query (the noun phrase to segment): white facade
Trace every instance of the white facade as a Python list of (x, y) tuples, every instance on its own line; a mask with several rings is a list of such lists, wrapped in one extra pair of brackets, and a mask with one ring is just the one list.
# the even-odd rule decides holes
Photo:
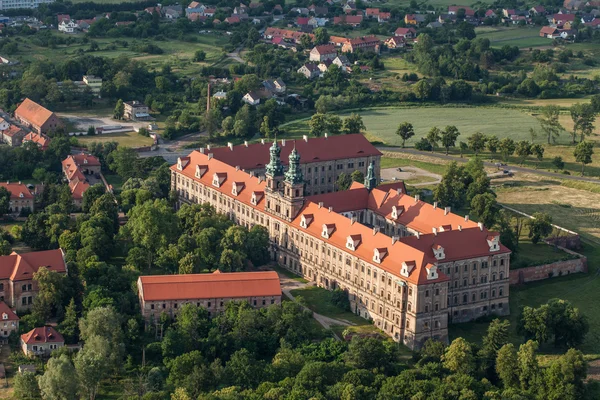
[(27, 8), (29, 9), (34, 8), (38, 8), (39, 4), (44, 4), (53, 3), (55, 0), (0, 0), (0, 10), (16, 9), (23, 8)]
[(74, 21), (63, 21), (59, 24), (58, 29), (60, 32), (69, 33), (73, 33), (77, 30), (78, 26)]

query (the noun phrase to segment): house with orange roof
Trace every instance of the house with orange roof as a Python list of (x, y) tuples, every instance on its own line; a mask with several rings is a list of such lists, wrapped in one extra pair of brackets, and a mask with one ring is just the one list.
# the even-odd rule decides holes
[(9, 202), (9, 214), (18, 215), (23, 212), (33, 212), (35, 207), (34, 196), (24, 183), (18, 182), (12, 182), (9, 181), (5, 182), (0, 182), (0, 187), (6, 188), (11, 194)]
[(15, 312), (3, 301), (0, 301), (0, 337), (4, 338), (8, 338), (13, 331), (18, 333), (19, 327), (19, 318)]
[(38, 293), (37, 281), (33, 280), (33, 276), (40, 268), (44, 267), (59, 273), (67, 273), (67, 268), (63, 253), (61, 249), (40, 251), (20, 254), (16, 252), (6, 256), (0, 256), (0, 301), (6, 302), (8, 306), (19, 311), (29, 309)]
[(31, 142), (37, 145), (43, 151), (47, 149), (51, 140), (49, 137), (44, 134), (37, 133), (33, 132), (28, 132), (23, 138), (22, 144), (23, 143)]
[(42, 327), (37, 327), (26, 333), (21, 335), (20, 342), (23, 353), (27, 356), (49, 356), (51, 352), (65, 345), (64, 337), (52, 326), (46, 326)]
[(278, 274), (273, 271), (243, 272), (222, 273), (218, 270), (211, 274), (190, 274), (139, 276), (137, 283), (141, 314), (147, 320), (159, 321), (159, 316), (164, 312), (171, 317), (175, 317), (183, 304), (191, 304), (208, 309), (209, 316), (213, 316), (224, 311), (227, 303), (231, 301), (246, 301), (252, 306), (258, 308), (267, 307), (273, 304), (281, 304), (282, 293)]
[(7, 144), (12, 147), (16, 147), (21, 145), (25, 136), (26, 136), (26, 132), (18, 126), (6, 123), (7, 122), (0, 118), (0, 142)]
[(308, 195), (310, 177), (301, 162), (302, 157), (309, 159), (312, 155), (308, 149), (303, 156), (297, 144), (288, 153), (287, 171), (281, 159), (283, 146), (273, 143), (269, 148), (269, 159), (262, 177), (221, 161), (211, 152), (194, 151), (171, 167), (171, 187), (178, 195), (178, 205), (207, 203), (239, 225), (249, 227), (260, 225), (267, 228), (271, 242), (271, 256), (281, 266), (323, 288), (344, 290), (348, 294), (352, 309), (357, 315), (373, 321), (374, 325), (397, 341), (415, 349), (431, 338), (448, 342), (448, 323), (464, 322), (491, 315), (507, 315), (509, 311), (508, 295), (510, 251), (500, 243), (498, 233), (489, 231), (481, 224), (452, 213), (449, 207), (424, 202), (417, 196), (409, 196), (401, 186), (377, 188), (376, 166), (374, 159), (369, 165), (363, 184), (355, 183), (346, 191)]
[(342, 52), (348, 52), (353, 53), (359, 50), (365, 52), (373, 52), (377, 54), (379, 53), (381, 42), (377, 37), (373, 36), (367, 36), (365, 37), (360, 37), (351, 39), (342, 46)]
[(60, 119), (52, 112), (42, 106), (27, 98), (17, 107), (14, 113), (15, 118), (22, 124), (28, 127), (37, 134), (44, 134), (64, 127), (64, 125)]
[(101, 173), (101, 164), (98, 158), (90, 154), (86, 154), (82, 153), (74, 155), (69, 155), (66, 159), (62, 161), (62, 169), (72, 194), (73, 201), (76, 207), (81, 207), (84, 193), (94, 184), (100, 183), (106, 185)]

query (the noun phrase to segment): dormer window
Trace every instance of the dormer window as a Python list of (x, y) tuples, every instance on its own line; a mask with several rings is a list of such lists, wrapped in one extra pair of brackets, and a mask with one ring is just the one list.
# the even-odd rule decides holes
[(251, 198), (251, 204), (255, 205), (259, 204), (258, 203), (261, 199), (263, 195), (263, 192), (253, 192)]
[(301, 227), (306, 229), (309, 226), (313, 219), (313, 215), (311, 214), (303, 214), (301, 217), (300, 225)]
[(84, 159), (83, 162), (84, 164), (88, 164), (88, 160), (86, 159)]
[(445, 256), (444, 248), (438, 244), (437, 244), (432, 247), (432, 248), (434, 255), (437, 260), (442, 260), (446, 257)]
[(5, 320), (9, 319), (8, 318), (8, 314), (4, 313), (2, 315), (2, 319)]
[(349, 235), (347, 238), (346, 247), (351, 250), (353, 250), (353, 251), (357, 249), (361, 242), (361, 235)]
[(234, 182), (234, 184), (232, 186), (232, 195), (237, 196), (243, 189), (245, 184), (243, 183), (245, 182)]
[(21, 192), (19, 195), (20, 198), (24, 198), (24, 194)]
[(195, 176), (196, 178), (200, 178), (205, 174), (208, 169), (208, 166), (204, 165), (197, 165), (196, 168)]
[(227, 174), (225, 173), (215, 173), (213, 176), (213, 183), (212, 181), (213, 186), (218, 187), (220, 187), (226, 179), (227, 178)]
[(415, 267), (416, 263), (413, 261), (402, 262), (401, 272), (400, 270), (401, 275), (405, 277), (409, 277), (410, 274)]
[(182, 170), (186, 167), (189, 162), (189, 157), (179, 157), (177, 161), (177, 169), (181, 171)]
[(393, 206), (392, 209), (392, 217), (393, 219), (397, 219), (404, 211), (404, 206)]
[(427, 280), (433, 280), (438, 278), (437, 266), (433, 265), (429, 265), (426, 267), (427, 273)]
[(322, 237), (329, 239), (331, 235), (335, 229), (335, 224), (323, 224), (322, 231)]
[(487, 237), (487, 241), (490, 249), (490, 252), (492, 252), (500, 250), (499, 244), (500, 246), (499, 239), (499, 235), (490, 235)]
[(377, 263), (381, 263), (381, 262), (385, 257), (387, 254), (387, 248), (375, 248), (374, 250), (373, 261)]

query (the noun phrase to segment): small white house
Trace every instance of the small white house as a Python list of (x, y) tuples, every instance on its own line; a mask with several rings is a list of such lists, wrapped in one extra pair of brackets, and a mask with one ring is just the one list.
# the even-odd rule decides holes
[(243, 96), (242, 101), (247, 104), (254, 106), (260, 104), (260, 97), (254, 92), (250, 92)]
[(66, 33), (75, 33), (78, 28), (78, 26), (76, 22), (70, 20), (68, 21), (63, 20), (58, 26), (58, 30), (61, 32)]

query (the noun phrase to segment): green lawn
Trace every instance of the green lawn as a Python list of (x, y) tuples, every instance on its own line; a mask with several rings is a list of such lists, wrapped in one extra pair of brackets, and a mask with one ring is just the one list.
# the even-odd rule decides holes
[[(515, 140), (530, 139), (529, 128), (539, 128), (539, 123), (536, 118), (529, 114), (519, 110), (488, 107), (471, 108), (467, 107), (415, 107), (399, 108), (389, 107), (387, 108), (371, 108), (358, 111), (354, 111), (362, 116), (367, 131), (374, 139), (379, 140), (389, 145), (398, 146), (402, 144), (400, 137), (395, 134), (397, 128), (399, 124), (406, 121), (414, 124), (415, 136), (407, 142), (407, 146), (412, 146), (433, 127), (437, 126), (442, 129), (447, 125), (455, 125), (461, 133), (459, 140), (464, 140), (472, 134), (479, 131), (489, 135), (495, 135), (500, 138), (509, 137)], [(285, 125), (286, 134), (297, 137), (308, 133), (308, 120), (303, 120)], [(564, 134), (559, 140), (568, 141), (568, 137)], [(338, 113), (342, 117), (346, 117), (350, 113)]]
[(501, 47), (505, 45), (516, 46), (524, 48), (543, 46), (552, 46), (552, 40), (545, 38), (539, 36), (540, 27), (534, 26), (532, 27), (484, 27), (476, 29), (477, 38), (486, 38), (490, 40), (492, 47)]
[(531, 266), (548, 264), (559, 261), (576, 258), (576, 257), (559, 249), (544, 243), (533, 244), (529, 241), (527, 241), (522, 238), (519, 244), (518, 252), (511, 264), (511, 269), (522, 268)]
[(118, 142), (120, 146), (135, 147), (140, 147), (152, 145), (153, 139), (141, 135), (136, 132), (128, 132), (124, 133), (118, 133), (106, 134), (90, 136), (78, 136), (77, 139), (80, 145), (85, 146), (90, 143), (95, 142), (103, 142), (114, 141)]
[(274, 265), (270, 265), (269, 267), (279, 273), (289, 278), (302, 283), (308, 283), (308, 281), (307, 280), (296, 275), (286, 269), (279, 266)]
[(332, 292), (328, 290), (314, 286), (293, 290), (290, 293), (295, 297), (301, 296), (306, 306), (317, 313), (328, 317), (346, 321), (359, 325), (365, 325), (367, 321), (351, 312), (341, 310), (341, 309), (331, 303), (331, 298)]

